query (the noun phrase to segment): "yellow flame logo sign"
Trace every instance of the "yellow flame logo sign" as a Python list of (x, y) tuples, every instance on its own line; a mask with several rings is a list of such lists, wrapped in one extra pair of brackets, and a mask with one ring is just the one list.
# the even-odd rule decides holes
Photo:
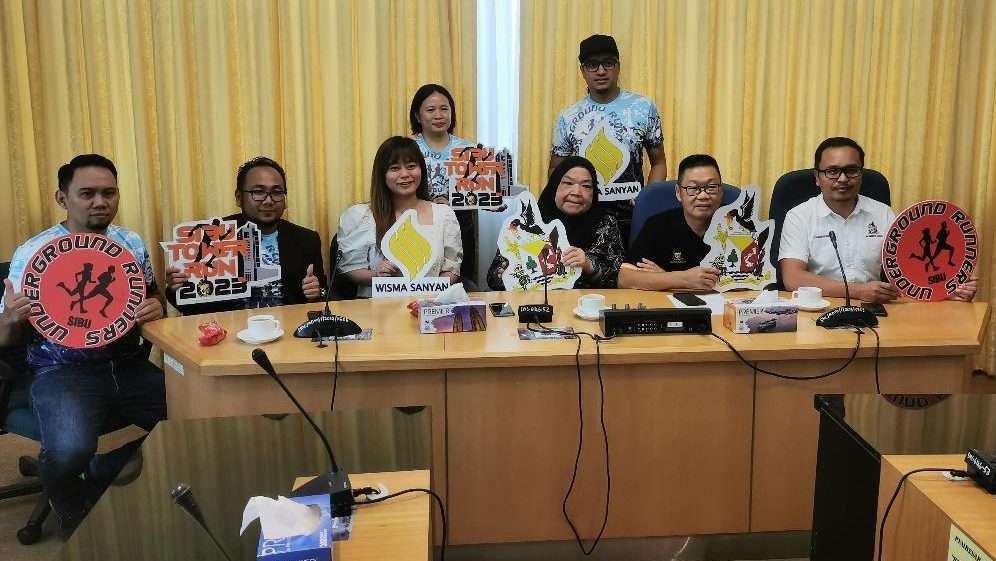
[(416, 212), (409, 210), (404, 213), (391, 229), (386, 233), (382, 242), (382, 250), (387, 258), (398, 266), (405, 278), (412, 279), (423, 275), (436, 258), (433, 245), (426, 236), (416, 224)]
[(606, 133), (605, 126), (599, 128), (597, 133), (584, 152), (585, 157), (593, 164), (599, 176), (599, 184), (604, 185), (612, 182), (619, 176), (627, 162), (625, 161), (627, 155)]

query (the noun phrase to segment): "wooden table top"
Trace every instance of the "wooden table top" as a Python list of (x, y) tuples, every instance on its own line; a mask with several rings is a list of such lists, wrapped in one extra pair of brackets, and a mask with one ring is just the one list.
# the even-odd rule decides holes
[[(373, 328), (373, 340), (340, 342), (340, 364), (349, 371), (419, 370), (423, 369), (568, 365), (575, 361), (575, 343), (556, 340), (519, 341), (517, 317), (495, 318), (488, 313), (488, 331), (448, 334), (419, 334), (417, 323), (406, 307), (410, 297), (333, 302), (333, 312), (351, 318), (364, 328)], [(266, 312), (279, 318), (285, 335), (277, 341), (262, 346), (280, 372), (313, 372), (328, 369), (334, 352), (333, 344), (321, 350), (308, 340), (293, 338), (293, 330), (304, 321), (308, 310), (321, 310), (322, 303), (164, 319), (143, 325), (143, 335), (174, 358), (200, 369), (204, 375), (257, 374), (249, 354), (254, 347), (238, 340), (235, 333), (245, 328), (247, 316)], [(887, 306), (889, 317), (880, 318), (881, 356), (968, 355), (979, 351), (990, 313), (987, 303), (938, 302), (928, 303), (902, 301)], [(819, 313), (799, 312), (798, 332), (736, 335), (723, 326), (721, 316), (713, 316), (713, 331), (730, 341), (747, 359), (758, 360), (846, 358), (853, 350), (857, 338), (851, 330), (827, 330), (814, 325)], [(706, 335), (623, 336), (599, 345), (602, 364), (630, 364), (668, 362), (735, 361), (735, 356), (719, 340)], [(599, 322), (582, 320), (573, 314), (579, 295), (597, 292), (605, 295), (607, 304), (655, 307), (673, 307), (666, 293), (631, 290), (554, 290), (548, 294), (555, 311), (552, 326), (569, 326), (579, 331), (601, 334)], [(213, 319), (229, 331), (227, 339), (213, 348), (198, 345), (198, 324)], [(514, 305), (543, 302), (541, 293), (487, 292), (470, 295), (487, 302), (507, 301)], [(874, 334), (863, 335), (859, 356), (873, 357), (875, 345)], [(582, 343), (582, 363), (590, 364), (595, 362), (594, 344), (586, 339)], [(746, 297), (753, 293), (726, 293), (727, 298)], [(841, 299), (830, 299), (834, 306), (842, 304)]]
[[(357, 507), (354, 516), (354, 524), (350, 540), (334, 542), (333, 553), (336, 561), (425, 560), (429, 558), (430, 546), (429, 542), (431, 519), (431, 497), (422, 493), (411, 493), (376, 504)], [(413, 488), (430, 488), (430, 473), (426, 470), (396, 472), (351, 474), (350, 481), (354, 489), (368, 486), (376, 488), (379, 483), (383, 483), (390, 493)], [(297, 478), (294, 484), (295, 489), (312, 478)]]
[[(957, 482), (949, 480), (940, 472), (927, 472), (911, 475), (904, 485), (911, 485), (919, 491), (989, 554), (996, 554), (996, 496), (989, 494), (971, 480)], [(965, 454), (953, 455), (883, 455), (882, 461), (891, 465), (901, 474), (922, 468), (947, 468), (965, 470)], [(887, 492), (891, 495), (894, 489), (880, 490), (880, 494)]]

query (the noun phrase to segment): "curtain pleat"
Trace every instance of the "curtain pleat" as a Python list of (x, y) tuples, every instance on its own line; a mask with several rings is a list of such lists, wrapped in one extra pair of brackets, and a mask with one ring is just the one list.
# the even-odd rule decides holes
[(371, 165), (376, 148), (387, 136), (410, 134), (407, 115), (411, 97), (422, 83), (444, 84), (456, 98), (461, 135), (473, 138), (475, 130), (475, 2), (467, 0), (46, 0), (0, 1), (0, 151), (0, 180), (6, 184), (10, 204), (0, 206), (0, 260), (8, 260), (15, 248), (30, 236), (65, 218), (53, 199), (57, 168), (78, 153), (95, 152), (109, 156), (118, 167), (122, 198), (116, 223), (142, 234), (162, 274), (163, 254), (155, 248), (177, 222), (232, 213), (237, 165), (258, 154), (273, 157), (285, 167), (288, 177), (288, 219), (318, 231), (328, 241), (344, 208), (368, 198)]

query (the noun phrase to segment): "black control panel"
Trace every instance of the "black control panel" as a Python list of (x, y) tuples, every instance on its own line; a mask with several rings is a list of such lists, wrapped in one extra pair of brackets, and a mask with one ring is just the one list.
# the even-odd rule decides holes
[(644, 308), (640, 309), (605, 309), (600, 321), (604, 336), (694, 333), (706, 334), (711, 333), (711, 311), (707, 308), (659, 308), (653, 309)]

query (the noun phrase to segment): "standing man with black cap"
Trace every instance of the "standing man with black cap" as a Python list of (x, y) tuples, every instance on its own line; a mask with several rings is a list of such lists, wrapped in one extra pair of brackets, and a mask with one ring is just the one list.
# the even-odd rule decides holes
[(667, 171), (659, 111), (650, 99), (620, 88), (618, 82), (620, 67), (619, 53), (615, 40), (608, 35), (594, 35), (580, 42), (579, 59), (581, 72), (588, 88), (588, 95), (564, 110), (559, 116), (555, 124), (550, 165), (552, 171), (566, 156), (579, 155), (591, 160), (598, 172), (599, 201), (610, 214), (617, 217), (624, 242), (629, 239), (629, 229), (632, 216), (632, 201), (645, 183), (643, 175), (643, 152), (645, 148), (651, 167), (646, 182), (651, 183), (665, 180)]

